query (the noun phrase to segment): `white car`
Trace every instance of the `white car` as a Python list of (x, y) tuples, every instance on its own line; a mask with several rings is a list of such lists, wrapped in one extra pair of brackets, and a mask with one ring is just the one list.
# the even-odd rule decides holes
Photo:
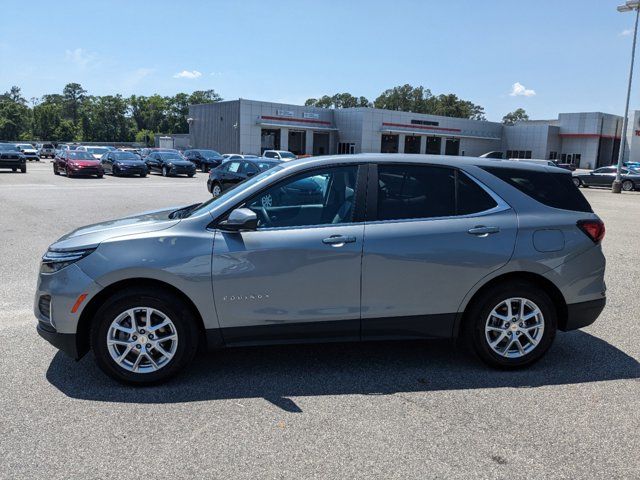
[(223, 158), (222, 163), (231, 160), (255, 159), (260, 157), (256, 156), (258, 155), (248, 154), (231, 154), (227, 153), (222, 155)]
[(111, 149), (107, 147), (103, 146), (94, 146), (88, 145), (86, 146), (82, 145), (77, 147), (76, 151), (85, 151), (91, 153), (95, 159), (100, 160), (103, 155), (111, 151)]
[(297, 159), (296, 155), (289, 151), (279, 150), (265, 150), (262, 156), (266, 158), (272, 158), (284, 161), (289, 161)]
[(38, 154), (38, 149), (31, 144), (27, 143), (16, 144), (16, 146), (30, 162), (34, 160), (37, 161), (41, 160)]

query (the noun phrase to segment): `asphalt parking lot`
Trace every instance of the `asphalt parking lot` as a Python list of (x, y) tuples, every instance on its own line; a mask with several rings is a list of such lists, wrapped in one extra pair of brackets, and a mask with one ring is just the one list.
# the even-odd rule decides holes
[(146, 178), (69, 179), (52, 175), (50, 162), (29, 165), (27, 175), (0, 171), (0, 354), (0, 478), (104, 478), (108, 477), (195, 478), (640, 478), (640, 343), (636, 339), (640, 317), (640, 191), (616, 196), (605, 190), (588, 189), (583, 191), (606, 225), (608, 305), (598, 322), (582, 331), (560, 334), (548, 355), (531, 369), (517, 372), (493, 371), (445, 342), (412, 342), (272, 347), (219, 351), (200, 357), (186, 373), (165, 386), (137, 389), (121, 386), (98, 371), (90, 354), (76, 364), (36, 335), (32, 304), (39, 259), (51, 242), (77, 226), (166, 206), (187, 204), (208, 199), (205, 173), (192, 178), (166, 178), (153, 174)]

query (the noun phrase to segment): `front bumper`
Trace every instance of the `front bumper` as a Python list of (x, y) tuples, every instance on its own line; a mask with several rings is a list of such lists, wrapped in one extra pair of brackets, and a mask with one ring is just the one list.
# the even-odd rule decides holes
[(68, 167), (68, 170), (72, 175), (83, 176), (104, 175), (104, 172), (103, 168), (91, 167)]
[(196, 173), (196, 169), (195, 165), (190, 167), (188, 166), (175, 166), (175, 165), (170, 169), (169, 173), (172, 175), (186, 174), (187, 175)]
[(566, 322), (562, 322), (559, 326), (560, 330), (567, 331), (579, 329), (591, 325), (599, 316), (606, 304), (606, 298), (599, 299), (567, 305), (567, 315)]
[(45, 322), (39, 321), (37, 327), (37, 333), (52, 345), (70, 357), (76, 360), (80, 359), (76, 338), (76, 334), (66, 334), (57, 332), (55, 328)]
[(126, 165), (122, 166), (116, 166), (114, 165), (113, 169), (114, 173), (125, 175), (136, 175), (147, 174), (148, 170), (146, 166), (130, 166)]
[(5, 158), (0, 158), (0, 168), (18, 168), (22, 167), (26, 165), (26, 160), (23, 156), (22, 158), (13, 159)]

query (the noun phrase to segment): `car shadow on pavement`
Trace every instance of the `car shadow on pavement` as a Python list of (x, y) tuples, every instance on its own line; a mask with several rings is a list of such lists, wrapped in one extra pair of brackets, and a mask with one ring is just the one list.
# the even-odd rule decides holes
[(523, 388), (640, 378), (640, 362), (608, 343), (581, 330), (558, 335), (554, 346), (540, 362), (525, 370), (503, 371), (488, 368), (471, 356), (454, 348), (446, 341), (412, 341), (280, 346), (226, 349), (200, 356), (182, 375), (160, 386), (137, 388), (120, 384), (100, 373), (90, 353), (77, 363), (58, 351), (45, 374), (49, 382), (69, 397), (94, 401), (161, 404), (226, 399), (263, 398), (288, 412), (302, 412), (291, 397), (341, 394), (386, 395), (397, 393), (489, 388)]

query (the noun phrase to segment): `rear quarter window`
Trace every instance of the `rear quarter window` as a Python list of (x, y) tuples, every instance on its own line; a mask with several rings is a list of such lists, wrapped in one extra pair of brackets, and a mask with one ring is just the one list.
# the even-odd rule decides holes
[(556, 173), (522, 169), (490, 167), (481, 167), (486, 171), (509, 184), (535, 200), (547, 206), (555, 208), (583, 212), (594, 212), (586, 199), (573, 183), (571, 173)]

